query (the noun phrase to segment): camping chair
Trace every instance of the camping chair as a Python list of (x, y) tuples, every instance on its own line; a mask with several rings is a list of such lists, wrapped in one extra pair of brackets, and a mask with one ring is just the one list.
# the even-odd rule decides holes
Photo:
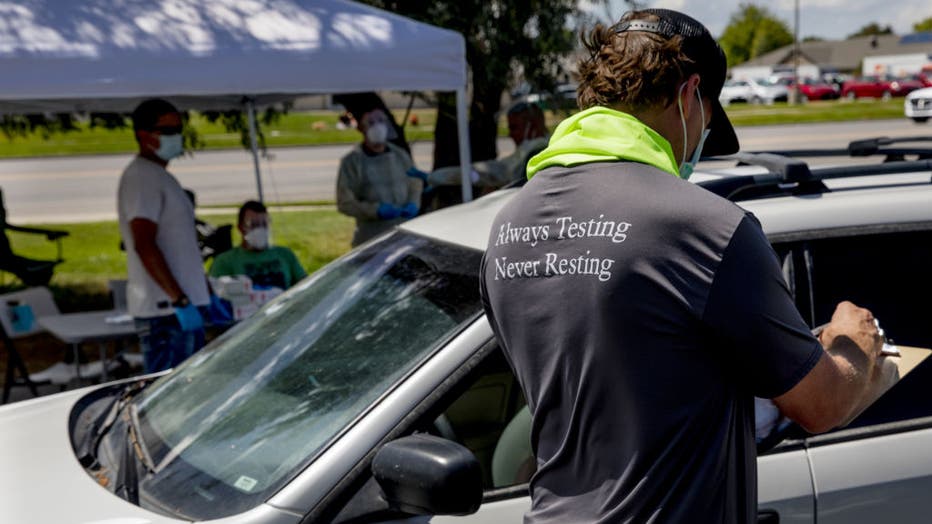
[[(0, 190), (0, 241), (0, 269), (13, 274), (27, 286), (42, 286), (47, 285), (52, 276), (55, 266), (63, 261), (61, 238), (67, 236), (69, 232), (18, 226), (10, 224), (6, 221), (6, 211), (3, 202), (2, 190)], [(41, 234), (46, 236), (48, 240), (57, 242), (57, 260), (37, 260), (24, 257), (14, 254), (6, 234), (7, 230), (33, 234)]]
[[(14, 340), (24, 338), (44, 331), (37, 321), (39, 317), (61, 314), (50, 292), (46, 287), (35, 287), (0, 295), (0, 335), (7, 350), (7, 363), (1, 403), (7, 403), (12, 387), (17, 386), (23, 386), (28, 387), (33, 396), (38, 396), (35, 382), (31, 380), (21, 356), (15, 345)], [(14, 312), (13, 305), (28, 305), (32, 313), (25, 322), (15, 322), (13, 316)], [(16, 377), (17, 372), (21, 378)]]

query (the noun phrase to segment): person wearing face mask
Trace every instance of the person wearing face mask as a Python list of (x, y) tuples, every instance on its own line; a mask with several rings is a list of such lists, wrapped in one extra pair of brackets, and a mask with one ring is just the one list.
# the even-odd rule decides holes
[(175, 367), (204, 344), (203, 318), (210, 300), (195, 228), (194, 207), (176, 178), (167, 169), (169, 162), (184, 153), (182, 133), (183, 125), (181, 114), (171, 103), (160, 99), (151, 99), (140, 103), (131, 115), (139, 152), (121, 174), (117, 194), (119, 226), (127, 257), (127, 291), (128, 313), (133, 315), (143, 354), (146, 373)]
[(258, 201), (247, 201), (239, 209), (237, 227), (242, 236), (241, 245), (216, 256), (209, 273), (211, 277), (245, 275), (249, 277), (255, 287), (287, 289), (306, 276), (306, 272), (293, 252), (287, 247), (271, 245), (271, 223), (266, 207)]
[(598, 25), (582, 40), (589, 54), (578, 64), (580, 111), (557, 126), (547, 148), (528, 162), (528, 181), (496, 215), (479, 273), (484, 311), (529, 404), (531, 437), (537, 468), (530, 482), (532, 504), (524, 523), (669, 522), (756, 523), (755, 397), (772, 399), (778, 410), (809, 432), (821, 432), (843, 424), (889, 384), (879, 331), (870, 312), (846, 301), (838, 305), (830, 324), (815, 337), (796, 309), (777, 259), (757, 220), (739, 207), (686, 180), (700, 156), (736, 153), (738, 138), (717, 100), (727, 72), (724, 53), (703, 25), (687, 15), (663, 8), (628, 12), (613, 26)]
[(358, 123), (358, 128), (363, 136), (363, 142), (355, 147), (341, 159), (336, 190), (337, 207), (340, 212), (356, 219), (356, 226), (351, 245), (356, 246), (390, 229), (397, 224), (418, 214), (421, 204), (422, 180), (405, 175), (414, 166), (410, 156), (402, 149), (389, 142), (390, 130), (387, 116), (380, 108), (363, 114)]
[[(481, 194), (487, 194), (525, 176), (525, 170), (528, 160), (547, 146), (549, 138), (543, 111), (538, 105), (525, 102), (519, 102), (510, 107), (506, 114), (509, 136), (514, 141), (515, 150), (510, 154), (498, 159), (475, 162), (470, 173), (471, 181), (478, 188)], [(460, 166), (452, 166), (437, 169), (427, 175), (418, 172), (408, 173), (412, 176), (420, 176), (430, 187), (457, 186), (461, 185)], [(458, 188), (454, 193), (459, 194)]]

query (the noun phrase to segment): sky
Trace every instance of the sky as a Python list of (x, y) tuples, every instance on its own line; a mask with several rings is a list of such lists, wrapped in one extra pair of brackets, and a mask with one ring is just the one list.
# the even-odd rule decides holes
[[(871, 22), (876, 22), (883, 26), (891, 25), (895, 33), (901, 35), (911, 33), (913, 24), (932, 15), (932, 0), (798, 0), (800, 13), (800, 38), (816, 36), (828, 39), (843, 39)], [(728, 23), (730, 16), (737, 12), (741, 3), (751, 3), (764, 7), (786, 23), (792, 33), (794, 13), (794, 0), (759, 0), (751, 2), (747, 0), (646, 0), (647, 7), (666, 8), (681, 11), (704, 23), (715, 37), (720, 36)], [(626, 4), (621, 0), (610, 0), (613, 18), (617, 19), (626, 9)], [(605, 7), (597, 7), (596, 14), (604, 15)]]

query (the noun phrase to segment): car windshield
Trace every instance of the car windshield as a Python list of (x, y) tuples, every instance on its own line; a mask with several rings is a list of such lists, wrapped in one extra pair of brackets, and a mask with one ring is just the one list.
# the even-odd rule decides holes
[(260, 503), (282, 486), (398, 382), (482, 312), (477, 281), (481, 253), (401, 232), (396, 232), (333, 263), (297, 285), (148, 388), (135, 403), (144, 444), (155, 470), (139, 480), (140, 503), (151, 509), (197, 519), (217, 518), (239, 513)]

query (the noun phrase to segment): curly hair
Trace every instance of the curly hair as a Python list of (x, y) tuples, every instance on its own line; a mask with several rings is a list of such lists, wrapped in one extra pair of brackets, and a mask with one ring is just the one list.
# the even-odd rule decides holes
[[(639, 31), (617, 32), (615, 25), (607, 27), (598, 23), (588, 35), (582, 35), (582, 42), (590, 55), (578, 64), (579, 83), (577, 97), (579, 108), (585, 109), (595, 106), (602, 106), (625, 109), (631, 111), (640, 111), (653, 107), (664, 107), (675, 101), (678, 86), (690, 75), (697, 72), (697, 64), (687, 56), (683, 48), (683, 37), (675, 36), (669, 39), (653, 33)], [(642, 11), (630, 11), (622, 17), (619, 23), (631, 20), (657, 21), (656, 15)]]

